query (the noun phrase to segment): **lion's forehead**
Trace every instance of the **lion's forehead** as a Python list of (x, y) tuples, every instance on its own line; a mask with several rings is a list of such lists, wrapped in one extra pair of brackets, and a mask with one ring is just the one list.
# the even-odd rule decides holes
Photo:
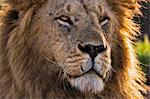
[[(48, 4), (50, 7), (55, 6), (53, 7), (57, 9), (60, 8), (62, 9), (63, 6), (65, 9), (71, 9), (71, 12), (76, 12), (85, 11), (85, 9), (88, 11), (95, 11), (100, 12), (103, 10), (101, 9), (105, 9), (101, 6), (106, 6), (106, 0), (49, 0), (49, 4)], [(71, 6), (68, 6), (69, 5)], [(70, 7), (72, 8), (69, 8)]]

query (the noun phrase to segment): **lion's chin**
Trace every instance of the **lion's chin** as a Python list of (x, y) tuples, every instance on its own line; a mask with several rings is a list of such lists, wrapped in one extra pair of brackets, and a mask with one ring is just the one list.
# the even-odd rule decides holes
[(89, 92), (92, 93), (98, 93), (102, 91), (104, 87), (104, 83), (102, 78), (101, 78), (97, 75), (94, 73), (88, 73), (86, 74), (85, 74), (82, 76), (76, 78), (72, 78), (69, 80), (72, 86), (73, 87), (77, 88), (79, 90), (83, 93)]

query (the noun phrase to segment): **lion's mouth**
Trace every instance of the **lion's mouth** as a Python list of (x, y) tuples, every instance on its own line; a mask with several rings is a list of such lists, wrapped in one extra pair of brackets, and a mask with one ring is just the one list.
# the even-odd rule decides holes
[(91, 68), (91, 69), (84, 73), (80, 75), (71, 75), (67, 74), (68, 77), (71, 78), (75, 78), (73, 79), (78, 78), (85, 75), (86, 74), (93, 74), (98, 75), (102, 80), (103, 78), (103, 82), (105, 80), (103, 76), (104, 75), (102, 75), (99, 73), (93, 68)]
[(105, 80), (104, 76), (99, 73), (99, 71), (95, 70), (94, 67), (95, 64), (94, 59), (95, 58), (91, 57), (92, 65), (92, 67), (87, 71), (79, 75), (71, 75), (67, 74), (68, 77), (71, 78), (75, 79), (85, 75), (88, 74), (92, 74), (96, 75), (100, 78), (103, 79), (104, 82)]

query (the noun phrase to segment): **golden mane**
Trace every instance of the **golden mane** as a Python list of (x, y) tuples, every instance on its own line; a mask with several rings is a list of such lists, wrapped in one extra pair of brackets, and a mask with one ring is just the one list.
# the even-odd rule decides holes
[[(35, 12), (46, 3), (47, 0), (7, 0), (11, 7), (10, 11), (6, 15), (3, 19), (3, 23), (1, 32), (0, 37), (0, 68), (0, 98), (5, 99), (9, 98), (14, 99), (17, 97), (24, 97), (28, 98), (30, 97), (38, 99), (44, 98), (44, 96), (50, 90), (54, 90), (50, 93), (48, 93), (48, 97), (60, 98), (64, 97), (71, 98), (78, 98), (87, 96), (83, 95), (75, 90), (71, 93), (69, 89), (65, 90), (59, 90), (62, 86), (60, 85), (56, 87), (55, 84), (53, 88), (49, 88), (49, 86), (53, 86), (53, 83), (55, 82), (56, 85), (60, 83), (58, 80), (58, 82), (53, 81), (49, 81), (46, 75), (40, 72), (41, 70), (40, 64), (43, 64), (44, 60), (40, 56), (36, 56), (36, 52), (32, 51), (30, 52), (27, 47), (24, 41), (26, 38), (30, 38), (31, 36), (27, 34), (28, 30), (30, 29), (32, 17)], [(134, 99), (143, 99), (141, 92), (145, 92), (144, 85), (145, 78), (143, 73), (139, 65), (140, 64), (136, 57), (136, 55), (132, 47), (132, 41), (139, 33), (139, 25), (133, 21), (133, 17), (137, 14), (141, 14), (140, 9), (139, 0), (107, 0), (108, 4), (115, 13), (120, 24), (118, 24), (119, 29), (114, 29), (116, 30), (114, 35), (117, 35), (116, 42), (114, 38), (114, 45), (118, 46), (112, 51), (113, 57), (113, 64), (117, 73), (112, 79), (111, 84), (109, 82), (106, 86), (105, 90), (101, 93), (96, 96), (98, 96), (106, 99), (111, 97), (114, 99), (120, 99), (121, 96), (124, 99), (132, 99), (134, 96)], [(14, 14), (19, 12), (24, 13), (19, 23), (15, 23), (15, 17), (11, 18), (12, 16), (12, 10)], [(52, 75), (51, 79), (56, 78), (57, 72)], [(25, 54), (30, 53), (32, 57), (32, 59)], [(37, 65), (37, 67), (29, 67), (32, 65)], [(89, 98), (93, 96), (88, 94)], [(42, 68), (43, 72), (46, 68)], [(38, 71), (41, 73), (37, 74), (37, 72)], [(29, 71), (33, 69), (35, 71)], [(36, 82), (36, 80), (39, 81), (40, 82)], [(37, 77), (37, 79), (34, 78)]]

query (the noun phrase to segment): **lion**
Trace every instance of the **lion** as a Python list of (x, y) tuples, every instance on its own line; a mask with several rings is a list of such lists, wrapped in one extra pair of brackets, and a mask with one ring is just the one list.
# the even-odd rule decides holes
[(85, 99), (89, 98), (96, 99), (143, 99), (142, 93), (145, 93), (144, 83), (145, 79), (144, 74), (141, 70), (139, 63), (140, 64), (132, 47), (132, 40), (139, 34), (139, 25), (132, 20), (135, 15), (140, 13), (140, 6), (138, 0), (7, 0), (7, 2), (10, 6), (10, 8), (6, 15), (3, 17), (1, 30), (0, 53), (0, 99), (74, 99), (81, 98)]

